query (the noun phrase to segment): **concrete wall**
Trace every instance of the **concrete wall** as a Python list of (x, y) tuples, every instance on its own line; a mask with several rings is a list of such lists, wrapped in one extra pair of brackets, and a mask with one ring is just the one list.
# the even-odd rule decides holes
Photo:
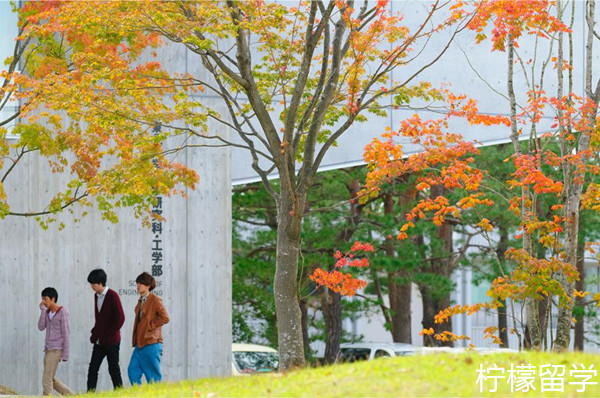
[[(196, 190), (188, 192), (189, 199), (162, 197), (161, 211), (168, 221), (161, 223), (162, 232), (153, 232), (142, 226), (129, 208), (118, 212), (120, 223), (114, 225), (102, 219), (98, 212), (93, 210), (76, 224), (72, 215), (64, 214), (57, 218), (66, 224), (64, 230), (59, 232), (56, 223), (45, 232), (35, 220), (16, 217), (0, 220), (0, 302), (5, 303), (0, 315), (0, 384), (8, 386), (23, 394), (41, 394), (42, 363), (45, 332), (37, 331), (41, 290), (49, 285), (55, 287), (59, 294), (58, 303), (66, 307), (71, 315), (71, 360), (59, 366), (58, 377), (78, 393), (86, 389), (87, 371), (92, 349), (89, 336), (94, 320), (92, 291), (85, 278), (92, 269), (100, 267), (108, 272), (108, 286), (120, 294), (127, 321), (122, 329), (121, 370), (125, 385), (129, 385), (127, 378), (127, 367), (131, 353), (131, 334), (134, 307), (138, 299), (135, 282), (136, 276), (143, 271), (152, 272), (152, 265), (160, 265), (162, 270), (156, 291), (162, 298), (172, 320), (163, 328), (164, 346), (162, 365), (164, 379), (171, 380), (230, 375), (231, 366), (231, 153), (229, 148), (196, 148), (178, 153), (175, 160), (198, 171), (200, 181)], [(43, 209), (55, 192), (63, 189), (69, 179), (69, 175), (51, 175), (44, 159), (30, 156), (20, 163), (4, 183), (12, 211), (31, 211)], [(201, 76), (207, 72), (197, 63), (188, 63), (187, 50), (181, 46), (165, 46), (158, 50), (158, 58), (165, 68), (173, 72), (189, 72)], [(104, 363), (99, 374), (98, 390), (113, 388)], [(226, 113), (221, 102), (214, 98), (202, 98), (205, 105)], [(221, 125), (209, 125), (210, 130), (229, 138), (230, 132)], [(158, 264), (153, 261), (152, 252), (161, 252), (162, 258)], [(177, 145), (174, 138), (169, 146)]]
[[(68, 213), (59, 217), (66, 225), (63, 231), (57, 233), (57, 225), (43, 231), (34, 220), (15, 217), (0, 220), (0, 302), (4, 303), (0, 316), (0, 384), (9, 386), (22, 394), (40, 394), (44, 340), (45, 333), (37, 330), (41, 289), (54, 286), (59, 292), (59, 302), (71, 313), (71, 360), (59, 366), (58, 377), (75, 391), (82, 392), (86, 387), (87, 370), (92, 348), (88, 337), (93, 323), (93, 293), (86, 279), (89, 271), (97, 267), (103, 267), (108, 273), (108, 286), (120, 294), (127, 321), (122, 329), (121, 368), (125, 385), (129, 385), (126, 371), (131, 353), (131, 338), (133, 311), (138, 298), (135, 289), (135, 278), (141, 271), (151, 271), (153, 246), (159, 245), (163, 254), (162, 271), (156, 291), (162, 298), (172, 320), (163, 329), (165, 342), (162, 366), (165, 380), (229, 375), (231, 367), (231, 246), (230, 153), (228, 149), (209, 148), (180, 154), (177, 160), (194, 168), (201, 175), (197, 191), (189, 191), (189, 199), (162, 197), (162, 212), (168, 221), (162, 223), (162, 234), (153, 234), (134, 218), (130, 210), (119, 211), (120, 223), (114, 225), (102, 220), (95, 210), (76, 224)], [(15, 211), (39, 209), (57, 188), (66, 182), (66, 176), (50, 175), (44, 160), (32, 157), (18, 166), (5, 183), (10, 202)], [(106, 365), (102, 365), (99, 380), (99, 389), (112, 388)]]
[[(492, 50), (492, 46), (488, 41), (475, 45), (474, 32), (462, 31), (445, 54), (429, 68), (423, 71), (413, 83), (424, 81), (431, 82), (435, 88), (444, 85), (455, 93), (463, 93), (478, 101), (480, 112), (504, 115), (509, 115), (509, 103), (506, 97), (507, 53)], [(338, 146), (329, 150), (323, 160), (320, 170), (328, 170), (360, 165), (364, 165), (363, 154), (364, 146), (386, 131), (387, 125), (397, 130), (400, 121), (418, 113), (423, 119), (440, 118), (439, 114), (416, 109), (398, 109), (389, 112), (388, 117), (377, 117), (368, 113), (368, 122), (353, 124), (337, 142)], [(466, 140), (475, 140), (485, 146), (509, 141), (510, 130), (505, 126), (472, 126), (465, 121), (451, 120), (450, 131), (462, 134)], [(418, 59), (405, 67), (398, 68), (391, 73), (388, 84), (390, 88), (406, 79), (419, 68), (432, 60), (446, 43), (449, 33), (440, 32), (434, 36)], [(390, 11), (403, 13), (406, 25), (413, 29), (422, 22), (433, 1), (429, 0), (397, 0), (389, 2)], [(576, 2), (573, 32), (573, 43), (574, 63), (576, 70), (582, 70), (585, 50), (586, 25), (583, 10), (584, 2)], [(256, 173), (249, 166), (251, 158), (243, 149), (233, 148), (233, 156), (239, 160), (233, 164), (233, 183), (237, 184), (258, 181)], [(534, 52), (535, 36), (526, 36), (520, 40), (519, 54), (526, 60), (537, 58), (535, 70), (539, 74), (543, 59), (547, 58), (548, 42), (541, 44), (538, 50)], [(514, 84), (517, 89), (517, 101), (521, 104), (525, 103), (527, 89), (520, 89), (528, 83), (519, 67), (515, 66)], [(544, 87), (549, 95), (556, 95), (556, 72), (550, 67), (546, 70)], [(539, 135), (546, 132), (554, 122), (554, 114), (544, 115), (537, 127)], [(407, 139), (398, 138), (407, 156), (422, 149), (415, 146)], [(574, 92), (583, 96), (583, 74), (577, 72), (574, 77)], [(593, 63), (600, 62), (600, 52), (596, 51)], [(417, 42), (414, 53), (418, 53), (423, 42)], [(275, 104), (276, 113), (282, 110)], [(526, 133), (528, 126), (523, 126)], [(597, 4), (597, 15), (600, 8)]]

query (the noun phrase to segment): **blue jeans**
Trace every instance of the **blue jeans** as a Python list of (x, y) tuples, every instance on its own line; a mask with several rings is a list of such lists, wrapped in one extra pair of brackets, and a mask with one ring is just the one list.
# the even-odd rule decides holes
[(145, 376), (148, 383), (159, 382), (162, 380), (162, 375), (160, 369), (160, 363), (163, 347), (163, 343), (156, 343), (139, 348), (137, 345), (134, 349), (128, 368), (128, 376), (131, 384), (133, 385), (142, 383), (142, 374)]

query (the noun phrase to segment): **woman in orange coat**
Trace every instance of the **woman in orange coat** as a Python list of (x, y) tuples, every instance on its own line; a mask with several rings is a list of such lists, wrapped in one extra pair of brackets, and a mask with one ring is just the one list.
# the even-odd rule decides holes
[(162, 326), (170, 321), (166, 310), (160, 298), (151, 292), (156, 286), (156, 281), (148, 272), (144, 272), (136, 278), (137, 288), (140, 298), (135, 308), (135, 318), (134, 322), (132, 343), (134, 348), (128, 369), (128, 374), (131, 384), (141, 384), (142, 380), (142, 374), (145, 376), (148, 383), (159, 382), (163, 379), (160, 369), (160, 359), (162, 355), (163, 346), (162, 331)]

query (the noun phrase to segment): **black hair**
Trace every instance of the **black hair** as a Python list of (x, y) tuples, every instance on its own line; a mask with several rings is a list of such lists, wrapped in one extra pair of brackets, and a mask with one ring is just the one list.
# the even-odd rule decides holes
[(43, 297), (49, 297), (50, 299), (54, 298), (55, 300), (53, 301), (57, 302), (58, 300), (58, 294), (56, 289), (52, 287), (46, 287), (46, 288), (42, 290), (41, 295)]
[(152, 291), (157, 285), (155, 278), (152, 276), (147, 272), (142, 272), (136, 279), (136, 283), (139, 283), (144, 285), (149, 286), (149, 290)]
[(105, 271), (99, 268), (92, 270), (88, 276), (87, 281), (90, 283), (95, 283), (103, 285), (101, 286), (106, 286), (107, 279), (107, 275)]

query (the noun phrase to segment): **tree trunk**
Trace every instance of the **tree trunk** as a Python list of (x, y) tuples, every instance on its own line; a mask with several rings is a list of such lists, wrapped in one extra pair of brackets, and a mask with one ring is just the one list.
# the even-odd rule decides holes
[[(546, 350), (547, 348), (549, 335), (548, 324), (550, 311), (552, 311), (552, 304), (549, 296), (543, 296), (538, 301), (538, 305), (540, 337), (540, 350)], [(541, 200), (536, 200), (536, 212), (538, 219), (543, 220), (550, 216), (544, 213), (543, 204)], [(541, 259), (546, 257), (546, 248), (542, 245), (538, 244), (536, 247), (537, 253), (535, 258)], [(541, 142), (538, 141), (538, 147), (541, 147)]]
[(308, 306), (306, 300), (300, 300), (299, 305), (300, 305), (301, 315), (302, 327), (303, 341), (305, 358), (312, 359), (312, 352), (310, 346), (310, 341), (308, 331)]
[[(411, 310), (412, 286), (409, 278), (404, 278), (404, 283), (398, 283), (396, 278), (406, 276), (407, 270), (403, 270), (389, 278), (389, 294), (390, 306), (392, 313), (392, 321), (391, 325), (393, 341), (398, 342), (412, 344)], [(405, 175), (403, 181), (404, 189), (398, 194), (398, 204), (403, 215), (412, 205), (416, 199), (417, 195), (417, 190), (414, 183), (408, 183), (410, 175)], [(417, 247), (420, 240), (423, 236), (419, 235), (413, 235), (411, 239)], [(405, 221), (404, 215), (401, 221)]]
[[(422, 324), (424, 329), (433, 328), (435, 335), (444, 331), (452, 331), (452, 318), (450, 317), (448, 321), (442, 324), (436, 324), (434, 321), (434, 317), (442, 310), (448, 307), (450, 304), (449, 294), (445, 297), (437, 300), (428, 287), (422, 286), (424, 287), (419, 286), (422, 298), (423, 310), (423, 315)], [(437, 340), (433, 340), (428, 336), (424, 335), (423, 346), (433, 346), (437, 345), (453, 347), (454, 345), (452, 341), (442, 342), (438, 342)]]
[(540, 349), (546, 350), (547, 346), (548, 334), (548, 329), (549, 313), (552, 309), (552, 305), (549, 297), (545, 297), (539, 300), (538, 307), (541, 337), (540, 345)]
[(502, 307), (498, 308), (498, 321), (499, 337), (501, 340), (500, 348), (509, 348), (508, 337), (508, 324), (507, 317), (506, 300), (500, 299), (499, 301), (502, 305)]
[[(508, 69), (507, 89), (509, 97), (510, 109), (511, 131), (510, 137), (513, 144), (515, 154), (520, 155), (522, 154), (519, 138), (519, 130), (516, 115), (516, 98), (514, 90), (514, 44), (512, 35), (508, 35), (507, 41)], [(526, 325), (524, 333), (524, 348), (540, 349), (541, 345), (541, 331), (540, 327), (538, 306), (535, 300), (529, 298), (525, 300), (526, 318)], [(530, 203), (533, 203), (532, 195), (527, 187), (522, 187), (521, 214), (526, 215), (532, 211)], [(527, 233), (523, 233), (523, 248), (528, 254), (533, 255), (532, 237)], [(528, 220), (525, 215), (522, 222), (526, 224)]]
[[(566, 198), (565, 203), (565, 216), (568, 220), (565, 224), (565, 236), (564, 245), (565, 263), (571, 264), (576, 267), (577, 263), (579, 222), (579, 211), (580, 199), (582, 191), (582, 184), (574, 181), (575, 177), (571, 175), (571, 181), (565, 185)], [(557, 331), (553, 346), (553, 349), (557, 351), (565, 351), (569, 349), (574, 305), (573, 300), (566, 300), (558, 305)], [(564, 273), (560, 271), (558, 278), (561, 284), (567, 297), (574, 297), (574, 282), (570, 282)], [(580, 143), (588, 136), (587, 140), (589, 141), (589, 131), (583, 134)]]
[[(584, 181), (578, 176), (580, 163), (574, 164), (568, 164), (568, 169), (565, 173), (564, 184), (565, 198), (564, 216), (568, 220), (565, 224), (565, 237), (564, 242), (565, 262), (577, 267), (578, 255), (579, 209)], [(596, 125), (597, 107), (600, 95), (598, 83), (593, 84), (593, 44), (595, 40), (596, 28), (595, 12), (596, 6), (594, 0), (588, 0), (585, 7), (585, 15), (587, 26), (587, 33), (585, 53), (585, 96), (596, 105), (593, 112), (589, 113), (588, 120), (589, 125), (593, 129)], [(554, 349), (558, 351), (565, 351), (569, 349), (571, 327), (573, 314), (573, 300), (559, 306), (556, 338), (554, 342)], [(590, 149), (592, 130), (583, 130), (578, 142), (577, 153), (582, 154)], [(564, 274), (560, 274), (560, 280), (567, 297), (573, 297), (575, 286), (573, 282), (569, 282)], [(559, 52), (559, 62), (562, 62), (562, 53)], [(558, 121), (562, 122), (561, 114)], [(582, 158), (580, 162), (586, 159)]]
[[(422, 325), (423, 329), (433, 328), (434, 332), (438, 332), (437, 331), (439, 324), (434, 323), (434, 318), (437, 313), (434, 307), (433, 300), (427, 291), (425, 287), (418, 286), (421, 294), (423, 311), (422, 321)], [(423, 335), (423, 346), (435, 346), (437, 341), (431, 339), (431, 336)]]
[[(450, 291), (434, 291), (432, 287), (424, 285), (419, 287), (422, 296), (423, 306), (423, 319), (422, 323), (425, 329), (432, 328), (436, 334), (445, 331), (452, 331), (452, 325), (451, 318), (446, 322), (442, 324), (435, 324), (434, 317), (442, 310), (450, 306)], [(437, 230), (437, 238), (442, 242), (441, 249), (433, 252), (432, 256), (430, 272), (445, 277), (449, 279), (454, 269), (452, 256), (453, 250), (453, 225), (446, 219)], [(439, 185), (432, 186), (430, 195), (432, 199), (445, 195), (447, 191), (443, 186)], [(441, 342), (441, 346), (454, 346), (452, 341)]]
[(524, 335), (525, 340), (523, 345), (526, 349), (539, 350), (541, 349), (541, 327), (539, 315), (539, 302), (531, 297), (525, 299), (526, 315), (526, 331)]
[[(564, 247), (565, 251), (565, 262), (573, 265), (577, 265), (577, 247), (579, 208), (579, 195), (575, 193), (566, 198), (565, 212), (570, 221), (565, 224), (566, 236)], [(556, 337), (554, 341), (553, 349), (560, 352), (568, 350), (570, 345), (573, 311), (573, 299), (559, 304), (558, 312)], [(573, 297), (574, 293), (574, 283), (568, 281), (565, 275), (561, 272), (558, 278), (562, 285), (567, 297)]]
[(398, 271), (389, 274), (388, 283), (390, 305), (392, 322), (391, 327), (392, 337), (394, 342), (405, 343), (412, 344), (411, 327), (411, 284), (399, 284), (395, 279), (401, 275)]
[[(398, 283), (398, 279), (402, 276), (402, 270), (388, 271), (388, 292), (391, 317), (391, 329), (392, 337), (394, 342), (411, 343), (411, 283), (405, 284)], [(394, 203), (393, 196), (389, 193), (384, 196), (384, 213), (386, 216), (393, 217), (394, 211)], [(394, 245), (394, 239), (390, 236), (385, 243), (384, 249), (388, 257), (395, 258), (397, 254)], [(400, 205), (404, 205), (403, 199), (407, 199), (400, 194)]]
[[(576, 321), (575, 325), (574, 348), (577, 351), (584, 351), (584, 309), (585, 311), (584, 303), (585, 299), (581, 297), (577, 297), (575, 300), (575, 304), (577, 309), (575, 312), (575, 317)], [(580, 278), (575, 285), (576, 289), (583, 292), (585, 289), (584, 248), (585, 242), (581, 239), (578, 244), (578, 249), (577, 268)]]
[[(508, 248), (508, 230), (503, 225), (498, 231), (500, 239), (496, 251), (496, 256), (499, 263), (498, 272), (498, 276), (505, 276), (506, 272), (506, 260), (505, 253)], [(499, 301), (502, 305), (498, 309), (498, 321), (499, 337), (501, 341), (500, 347), (505, 348), (509, 348), (508, 337), (508, 325), (506, 301), (505, 299), (499, 299)]]
[(324, 360), (328, 364), (334, 363), (337, 358), (340, 349), (342, 330), (342, 304), (340, 295), (324, 287), (322, 296), (321, 297), (321, 306), (326, 329), (326, 344)]
[(297, 290), (298, 262), (300, 246), (301, 222), (301, 216), (303, 209), (299, 209), (295, 204), (287, 189), (283, 187), (284, 183), (282, 180), (282, 187), (278, 205), (277, 252), (277, 258), (274, 282), (274, 292), (276, 312), (278, 327), (279, 369), (283, 371), (305, 366), (304, 348), (301, 315)]

